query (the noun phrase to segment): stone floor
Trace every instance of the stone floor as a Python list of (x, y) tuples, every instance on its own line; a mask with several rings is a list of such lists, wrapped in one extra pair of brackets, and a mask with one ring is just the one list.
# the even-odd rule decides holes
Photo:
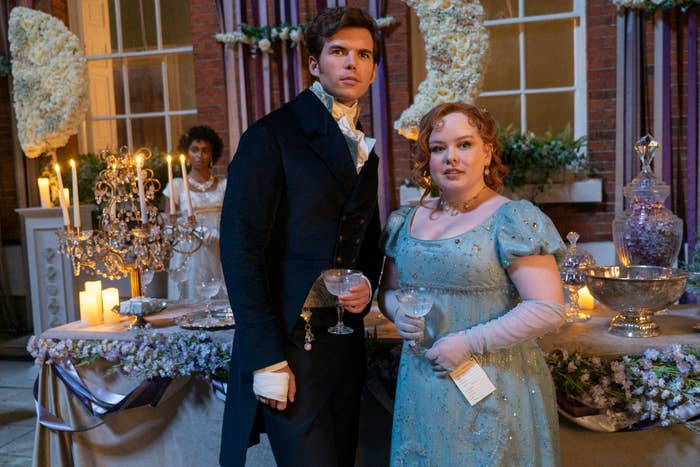
[(31, 391), (38, 371), (33, 362), (27, 359), (0, 359), (0, 465), (7, 467), (25, 467), (31, 465), (34, 438), (35, 420), (35, 410)]

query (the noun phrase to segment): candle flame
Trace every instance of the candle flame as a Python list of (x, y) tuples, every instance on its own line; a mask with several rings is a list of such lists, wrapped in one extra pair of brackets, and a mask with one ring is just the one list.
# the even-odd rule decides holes
[(75, 167), (75, 163), (73, 159), (70, 159), (69, 164), (70, 162), (71, 167)]
[(61, 168), (60, 170), (60, 166), (57, 162), (57, 164), (55, 164), (55, 168), (56, 172), (59, 172), (60, 174)]
[(166, 157), (168, 163), (170, 163), (172, 160), (171, 154), (170, 156), (169, 153)]
[(136, 158), (136, 163), (139, 167), (141, 164), (141, 157), (139, 154)]

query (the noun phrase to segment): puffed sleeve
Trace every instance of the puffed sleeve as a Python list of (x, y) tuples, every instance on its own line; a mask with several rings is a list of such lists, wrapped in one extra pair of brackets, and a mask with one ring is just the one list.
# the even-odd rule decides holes
[(409, 217), (412, 208), (409, 206), (403, 206), (391, 213), (380, 237), (379, 243), (380, 249), (386, 257), (395, 257), (396, 251), (396, 247), (400, 231), (404, 223)]
[(530, 202), (526, 200), (520, 200), (507, 203), (498, 213), (496, 221), (496, 235), (497, 249), (501, 265), (505, 268), (509, 267), (511, 263), (515, 258), (534, 255), (543, 255), (550, 254), (554, 255), (558, 264), (565, 254), (566, 247), (550, 218)]

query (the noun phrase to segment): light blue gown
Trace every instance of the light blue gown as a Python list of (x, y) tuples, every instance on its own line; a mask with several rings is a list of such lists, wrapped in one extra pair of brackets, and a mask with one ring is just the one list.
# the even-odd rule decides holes
[[(424, 356), (414, 353), (404, 344), (400, 364), (394, 411), (391, 453), (391, 466), (443, 466), (560, 466), (558, 423), (554, 389), (548, 369), (537, 343), (533, 340), (509, 348), (478, 355), (477, 359), (497, 389), (472, 408), (450, 378), (437, 378)], [(565, 253), (565, 246), (550, 219), (528, 201), (509, 201), (479, 226), (455, 237), (437, 240), (421, 240), (411, 237), (408, 227), (416, 208), (402, 208), (391, 214), (383, 233), (382, 244), (386, 254), (396, 262), (399, 286), (423, 286), (433, 290), (436, 300), (426, 319), (426, 349), (440, 336), (492, 320), (506, 313), (521, 300), (505, 269), (515, 257), (554, 253), (558, 260)]]

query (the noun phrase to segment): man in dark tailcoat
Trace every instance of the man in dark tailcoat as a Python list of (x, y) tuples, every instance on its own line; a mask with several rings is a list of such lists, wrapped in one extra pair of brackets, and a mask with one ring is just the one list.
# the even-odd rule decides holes
[[(221, 220), (221, 258), (227, 287), (236, 322), (219, 462), (224, 466), (243, 466), (247, 447), (256, 442), (261, 431), (267, 432), (278, 466), (353, 466), (357, 441), (361, 391), (366, 367), (362, 317), (368, 312), (382, 263), (377, 243), (380, 230), (377, 203), (377, 176), (378, 158), (372, 149), (374, 141), (361, 132), (358, 99), (365, 94), (374, 79), (380, 55), (376, 25), (366, 12), (355, 8), (337, 8), (321, 13), (307, 28), (304, 39), (309, 50), (309, 69), (316, 82), (290, 102), (255, 123), (243, 135), (230, 167)], [(347, 312), (343, 321), (355, 331), (346, 335), (332, 335), (326, 330), (339, 319), (318, 276), (328, 268), (353, 268), (364, 273), (364, 280), (339, 299)]]

